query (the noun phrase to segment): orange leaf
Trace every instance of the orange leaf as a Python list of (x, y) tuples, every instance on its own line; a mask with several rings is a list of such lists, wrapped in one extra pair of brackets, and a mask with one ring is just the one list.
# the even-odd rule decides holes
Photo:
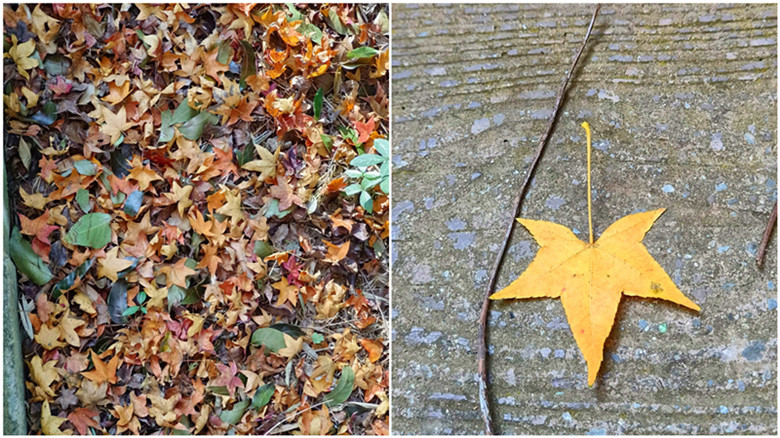
[(335, 245), (327, 241), (323, 241), (328, 248), (328, 252), (324, 260), (333, 264), (336, 264), (345, 258), (349, 250), (350, 246), (350, 242), (348, 241), (340, 245)]
[(116, 82), (110, 82), (108, 85), (109, 93), (101, 99), (113, 105), (117, 105), (129, 95), (130, 87), (130, 80), (124, 80), (121, 86), (116, 84)]
[(355, 122), (355, 126), (357, 130), (359, 135), (358, 142), (362, 143), (366, 142), (369, 138), (371, 133), (375, 130), (375, 122), (373, 118), (370, 118), (368, 122), (364, 123), (359, 122)]
[(108, 364), (102, 361), (98, 355), (91, 349), (91, 356), (94, 366), (93, 370), (80, 373), (86, 378), (93, 381), (98, 384), (101, 384), (106, 382), (114, 384), (117, 383), (118, 379), (116, 375), (117, 368), (119, 364), (119, 358), (118, 353), (114, 355)]
[(381, 341), (379, 340), (362, 339), (359, 341), (363, 347), (368, 353), (369, 361), (373, 363), (380, 359), (384, 347)]

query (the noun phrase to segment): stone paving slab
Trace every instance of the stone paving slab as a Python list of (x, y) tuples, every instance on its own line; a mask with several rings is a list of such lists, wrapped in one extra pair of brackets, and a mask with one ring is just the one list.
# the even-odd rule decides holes
[[(580, 123), (586, 119), (593, 127), (593, 224), (597, 235), (615, 220), (635, 212), (667, 207), (643, 242), (684, 293), (702, 307), (700, 315), (669, 303), (624, 298), (596, 386), (587, 387), (585, 363), (574, 342), (559, 300), (500, 302), (492, 306), (489, 341), (492, 400), (498, 432), (512, 434), (588, 433), (771, 434), (777, 433), (777, 245), (773, 236), (764, 270), (756, 269), (754, 255), (777, 193), (776, 5), (605, 5), (529, 194), (522, 216), (562, 223), (587, 240), (585, 138)], [(484, 431), (477, 404), (476, 339), (480, 300), (510, 214), (511, 204), (546, 125), (560, 81), (582, 39), (591, 14), (590, 7), (571, 5), (394, 5), (393, 17), (393, 298), (393, 429), (396, 434), (470, 434)], [(524, 270), (539, 248), (523, 228), (516, 230), (498, 287), (504, 287)]]

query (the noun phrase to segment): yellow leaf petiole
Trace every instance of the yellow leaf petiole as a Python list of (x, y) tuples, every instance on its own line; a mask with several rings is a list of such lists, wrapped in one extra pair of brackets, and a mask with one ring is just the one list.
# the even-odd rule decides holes
[(587, 122), (583, 122), (581, 126), (585, 129), (586, 133), (587, 141), (587, 197), (588, 209), (589, 231), (589, 238), (590, 244), (594, 244), (593, 235), (592, 215), (591, 188), (591, 132), (589, 124)]

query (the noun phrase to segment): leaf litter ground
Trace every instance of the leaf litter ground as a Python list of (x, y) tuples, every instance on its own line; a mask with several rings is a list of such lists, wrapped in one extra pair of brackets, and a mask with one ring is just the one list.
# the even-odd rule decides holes
[(4, 59), (5, 161), (12, 216), (9, 252), (18, 270), (28, 394), (29, 432), (50, 434), (181, 433), (229, 434), (302, 433), (388, 434), (387, 271), (388, 203), (388, 8), (384, 5), (196, 5), (4, 5)]

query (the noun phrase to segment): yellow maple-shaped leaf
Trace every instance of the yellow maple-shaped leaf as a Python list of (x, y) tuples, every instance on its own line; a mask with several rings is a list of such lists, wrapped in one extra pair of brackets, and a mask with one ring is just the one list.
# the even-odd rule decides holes
[(60, 430), (60, 426), (68, 419), (52, 415), (51, 413), (50, 406), (48, 401), (44, 401), (42, 406), (41, 415), (41, 431), (46, 435), (71, 435), (72, 431), (69, 430), (65, 431)]
[(137, 181), (139, 184), (139, 189), (143, 191), (147, 190), (151, 182), (158, 180), (162, 180), (163, 178), (148, 166), (144, 166), (140, 158), (136, 156), (132, 162), (133, 168), (131, 169), (127, 178)]
[(140, 277), (139, 282), (143, 287), (143, 291), (148, 295), (149, 299), (146, 303), (147, 309), (158, 308), (162, 309), (165, 305), (163, 300), (167, 298), (168, 291), (168, 287), (157, 287), (155, 280), (149, 281)]
[(61, 334), (61, 338), (74, 347), (80, 347), (80, 338), (75, 331), (76, 328), (85, 325), (84, 321), (71, 316), (70, 310), (67, 310), (60, 321), (58, 327)]
[(215, 210), (215, 212), (230, 217), (231, 227), (235, 227), (240, 220), (244, 219), (244, 215), (241, 209), (241, 191), (237, 189), (235, 190), (226, 190), (225, 193), (226, 204)]
[(51, 350), (65, 346), (66, 344), (60, 341), (61, 333), (60, 329), (56, 327), (50, 327), (46, 324), (42, 324), (39, 331), (34, 337), (35, 341), (45, 349), (47, 350)]
[(111, 137), (110, 141), (113, 145), (121, 136), (123, 131), (133, 126), (133, 123), (128, 123), (125, 107), (123, 106), (118, 110), (116, 114), (111, 111), (106, 107), (102, 107), (102, 113), (105, 123), (100, 126), (100, 132), (101, 132)]
[(286, 302), (290, 302), (295, 308), (297, 305), (299, 288), (293, 284), (289, 284), (287, 278), (283, 276), (280, 281), (272, 284), (272, 287), (279, 291), (279, 296), (275, 306), (281, 306)]
[(59, 375), (56, 367), (57, 361), (53, 360), (49, 361), (44, 364), (40, 356), (37, 355), (30, 360), (30, 372), (32, 381), (46, 394), (51, 397), (55, 397), (55, 393), (51, 386), (54, 381), (59, 380)]
[(668, 300), (697, 311), (700, 307), (684, 296), (664, 270), (653, 258), (641, 242), (647, 232), (665, 209), (633, 214), (622, 218), (611, 225), (596, 242), (588, 243), (577, 238), (572, 231), (561, 225), (545, 221), (518, 219), (521, 224), (528, 229), (541, 248), (526, 270), (508, 286), (490, 297), (494, 299), (561, 298), (571, 331), (588, 365), (588, 385), (594, 383), (602, 362), (605, 341), (613, 327), (618, 306), (622, 295)]
[(647, 231), (665, 209), (628, 215), (612, 224), (596, 242), (592, 244), (581, 241), (567, 227), (549, 222), (524, 219), (517, 220), (529, 230), (541, 247), (535, 258), (522, 275), (504, 289), (492, 295), (490, 299), (520, 299), (545, 297), (561, 299), (571, 330), (588, 365), (588, 384), (593, 385), (602, 361), (604, 343), (612, 328), (619, 303), (622, 295), (664, 299), (698, 311), (700, 308), (683, 294), (649, 253), (641, 241)]
[(242, 169), (253, 171), (261, 173), (258, 179), (261, 181), (265, 181), (276, 176), (276, 165), (279, 154), (281, 148), (277, 148), (276, 152), (273, 154), (261, 145), (256, 145), (256, 150), (261, 159), (248, 162), (243, 165)]
[(303, 336), (297, 338), (297, 339), (285, 333), (283, 333), (284, 340), (286, 345), (285, 347), (278, 350), (277, 354), (283, 357), (291, 358), (301, 351), (304, 340)]
[(30, 79), (29, 75), (26, 70), (34, 68), (38, 66), (40, 62), (36, 59), (30, 57), (35, 51), (35, 42), (33, 38), (19, 45), (16, 35), (11, 34), (12, 46), (8, 51), (7, 57), (11, 57), (16, 65), (18, 73), (26, 79)]
[(120, 258), (118, 255), (119, 247), (117, 246), (106, 252), (106, 258), (98, 258), (98, 269), (97, 271), (98, 277), (106, 277), (114, 282), (118, 281), (118, 273), (132, 266), (133, 261), (124, 258)]
[(184, 211), (193, 204), (189, 198), (194, 186), (190, 185), (180, 186), (175, 180), (171, 189), (171, 193), (164, 193), (165, 196), (172, 201), (177, 202), (177, 208), (180, 217), (184, 218)]
[(117, 105), (129, 95), (130, 89), (130, 81), (126, 80), (120, 85), (115, 82), (108, 83), (109, 93), (101, 99), (113, 105)]
[(49, 198), (40, 193), (28, 194), (20, 185), (19, 189), (24, 205), (39, 210), (45, 210), (46, 204), (50, 201)]

